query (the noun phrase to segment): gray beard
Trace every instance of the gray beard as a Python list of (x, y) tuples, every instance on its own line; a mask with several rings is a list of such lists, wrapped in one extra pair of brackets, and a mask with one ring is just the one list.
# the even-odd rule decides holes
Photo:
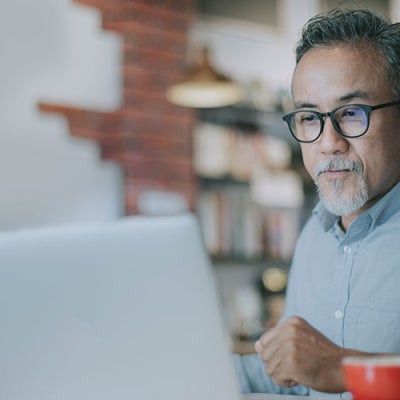
[(315, 176), (318, 177), (321, 172), (329, 170), (337, 170), (346, 169), (355, 172), (358, 176), (357, 182), (354, 189), (356, 193), (346, 193), (343, 189), (343, 180), (333, 180), (324, 184), (326, 185), (330, 185), (331, 195), (327, 196), (324, 192), (323, 186), (317, 177), (316, 181), (317, 189), (321, 201), (327, 210), (338, 216), (348, 216), (360, 210), (366, 203), (369, 197), (367, 184), (362, 174), (362, 166), (360, 163), (350, 160), (335, 159), (325, 162), (319, 163), (315, 170)]

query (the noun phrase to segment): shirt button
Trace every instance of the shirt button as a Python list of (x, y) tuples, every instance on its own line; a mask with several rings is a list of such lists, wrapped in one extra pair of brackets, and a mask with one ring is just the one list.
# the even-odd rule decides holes
[(351, 253), (351, 247), (346, 245), (343, 247), (343, 249), (344, 253), (348, 254)]
[(336, 319), (337, 318), (338, 319), (342, 317), (342, 312), (340, 310), (336, 310), (338, 311), (335, 311), (334, 315)]

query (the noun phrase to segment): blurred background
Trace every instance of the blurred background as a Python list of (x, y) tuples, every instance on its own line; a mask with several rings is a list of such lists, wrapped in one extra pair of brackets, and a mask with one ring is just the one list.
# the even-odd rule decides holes
[[(0, 20), (0, 110), (1, 122), (0, 145), (0, 227), (2, 231), (47, 225), (112, 220), (128, 214), (166, 215), (191, 210), (198, 215), (203, 231), (205, 244), (214, 263), (228, 323), (236, 338), (245, 342), (238, 350), (247, 352), (246, 343), (278, 319), (283, 307), (287, 274), (296, 238), (316, 199), (312, 185), (302, 167), (298, 146), (291, 138), (281, 120), (282, 114), (290, 108), (290, 81), (294, 63), (294, 50), (302, 25), (313, 15), (344, 2), (331, 0), (47, 0), (14, 0), (3, 4)], [(400, 2), (394, 0), (344, 1), (347, 6), (366, 6), (398, 20), (400, 16)]]

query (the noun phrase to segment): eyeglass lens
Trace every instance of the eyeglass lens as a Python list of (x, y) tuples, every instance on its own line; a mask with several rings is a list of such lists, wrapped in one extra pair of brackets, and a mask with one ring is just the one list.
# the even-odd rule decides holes
[[(346, 136), (353, 137), (361, 135), (368, 129), (368, 114), (363, 108), (353, 105), (339, 107), (333, 113), (329, 114), (336, 129), (340, 131), (340, 133)], [(319, 113), (311, 111), (297, 111), (291, 115), (289, 123), (290, 128), (294, 136), (301, 141), (313, 141), (319, 136), (322, 130), (323, 116)]]

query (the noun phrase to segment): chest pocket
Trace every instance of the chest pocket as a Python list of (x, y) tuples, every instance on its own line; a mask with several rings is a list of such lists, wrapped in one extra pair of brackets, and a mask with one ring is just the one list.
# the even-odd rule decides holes
[(372, 307), (359, 306), (357, 314), (354, 341), (354, 347), (361, 350), (372, 352), (400, 352), (400, 311), (394, 310), (371, 308)]

